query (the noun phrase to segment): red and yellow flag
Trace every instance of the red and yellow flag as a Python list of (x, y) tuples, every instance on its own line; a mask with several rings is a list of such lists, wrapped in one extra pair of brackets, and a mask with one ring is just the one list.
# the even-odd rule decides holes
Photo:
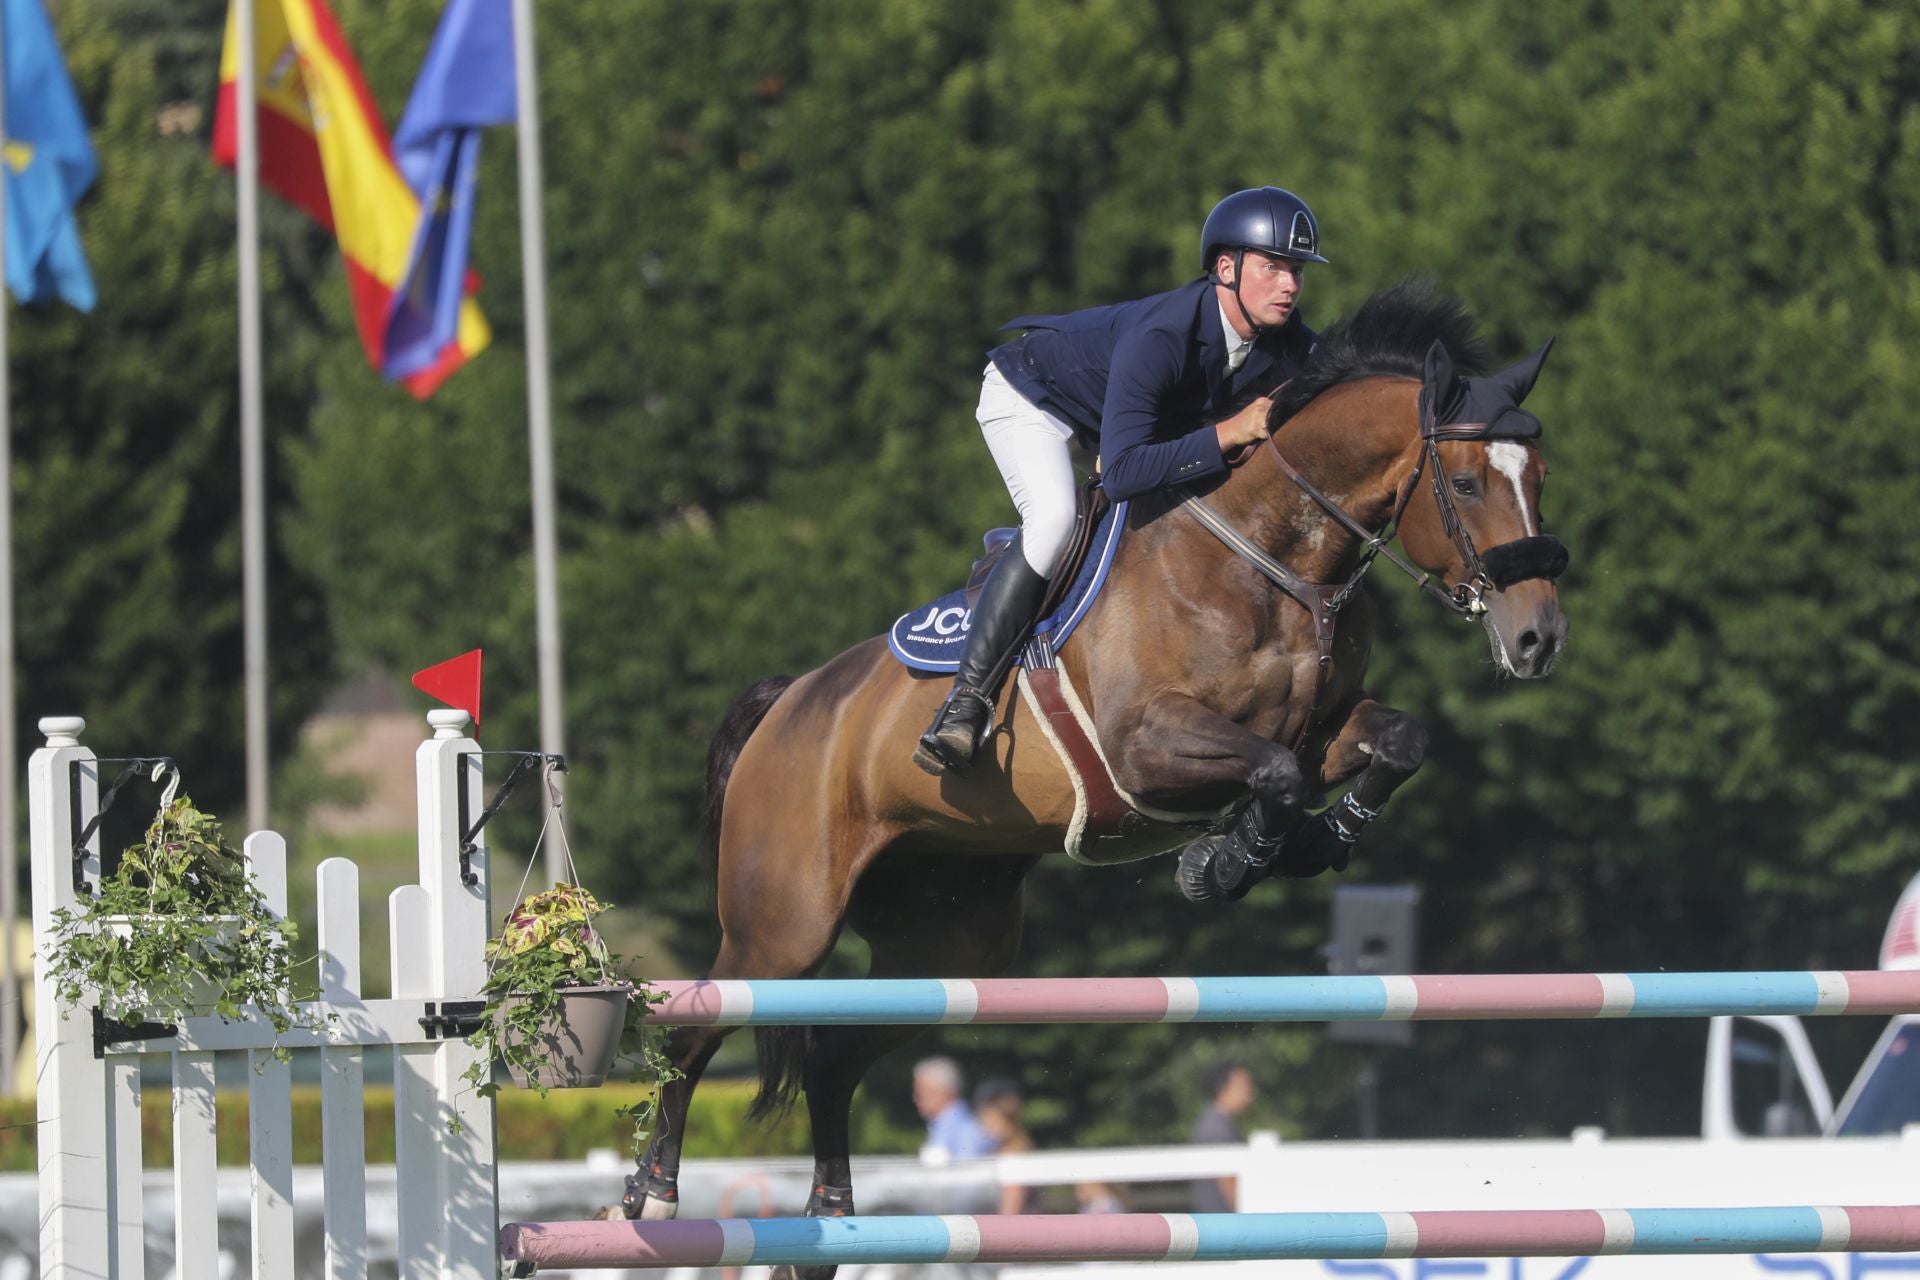
[[(388, 132), (355, 60), (325, 0), (255, 0), (256, 66), (261, 180), (335, 234), (347, 271), (359, 335), (370, 363), (384, 372), (384, 336), (394, 289), (405, 273), (420, 212), (419, 201), (394, 164)], [(432, 365), (403, 380), (408, 390), (423, 399), (490, 341), (491, 333), (477, 304), (470, 296), (462, 304), (456, 336)], [(239, 66), (237, 16), (230, 6), (221, 69), (213, 144), (215, 161), (230, 168), (237, 160), (237, 78)]]

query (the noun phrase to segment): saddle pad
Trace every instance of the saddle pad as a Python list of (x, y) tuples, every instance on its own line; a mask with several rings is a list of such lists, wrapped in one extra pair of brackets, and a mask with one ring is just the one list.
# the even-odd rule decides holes
[[(964, 586), (901, 616), (888, 631), (888, 647), (897, 659), (913, 670), (949, 674), (957, 670), (968, 635), (970, 615)], [(1059, 607), (1035, 628), (1034, 636), (1044, 638), (1056, 652), (1085, 616), (1105, 582), (1125, 525), (1128, 501), (1111, 504), (1102, 517), (1076, 578)], [(1011, 535), (998, 529), (987, 537), (990, 546), (997, 535)]]

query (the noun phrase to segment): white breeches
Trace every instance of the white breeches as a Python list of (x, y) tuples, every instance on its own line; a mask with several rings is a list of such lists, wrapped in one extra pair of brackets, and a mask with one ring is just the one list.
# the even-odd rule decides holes
[(1067, 423), (1032, 404), (1009, 384), (990, 362), (985, 371), (977, 415), (983, 435), (1020, 515), (1024, 558), (1038, 574), (1051, 575), (1072, 535), (1076, 514), (1076, 480), (1070, 454), (1073, 431)]

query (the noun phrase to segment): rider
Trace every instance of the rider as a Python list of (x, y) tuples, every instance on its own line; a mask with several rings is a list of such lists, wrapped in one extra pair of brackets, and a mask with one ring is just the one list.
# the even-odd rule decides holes
[[(1302, 370), (1315, 341), (1296, 309), (1306, 262), (1322, 262), (1316, 221), (1304, 202), (1288, 191), (1266, 186), (1227, 195), (1208, 215), (1201, 236), (1201, 277), (1166, 294), (1055, 316), (1022, 316), (1003, 327), (1029, 332), (990, 351), (976, 417), (1021, 517), (1020, 535), (989, 574), (971, 614), (969, 635), (952, 691), (914, 752), (914, 761), (929, 773), (965, 773), (989, 727), (997, 693), (1032, 623), (1076, 520), (1076, 484), (1068, 446), (1076, 440), (1097, 452), (1107, 495), (1118, 500), (1205, 480), (1226, 470), (1225, 455), (1265, 438), (1270, 389)], [(1235, 414), (1228, 410), (1256, 388), (1263, 392)]]

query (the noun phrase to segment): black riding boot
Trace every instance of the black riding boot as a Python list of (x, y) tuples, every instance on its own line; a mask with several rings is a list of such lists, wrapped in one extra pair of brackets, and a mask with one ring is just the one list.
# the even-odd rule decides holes
[(998, 690), (1033, 625), (1049, 580), (1033, 570), (1024, 557), (1021, 540), (1017, 536), (991, 571), (972, 610), (967, 644), (950, 694), (916, 748), (912, 760), (927, 773), (965, 775), (990, 723)]

